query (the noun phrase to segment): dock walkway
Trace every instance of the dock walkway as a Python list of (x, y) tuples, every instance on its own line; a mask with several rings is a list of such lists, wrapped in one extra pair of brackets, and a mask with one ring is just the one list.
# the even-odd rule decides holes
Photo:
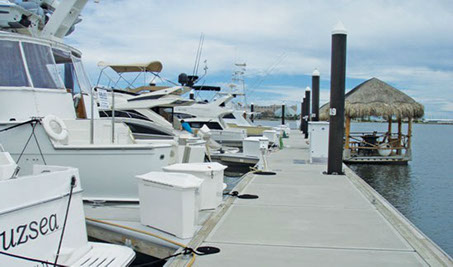
[[(196, 257), (194, 266), (278, 266), (282, 264), (286, 266), (450, 266), (452, 260), (391, 206), (386, 201), (346, 167), (346, 175), (324, 175), (326, 164), (309, 164), (309, 148), (299, 131), (293, 131), (290, 138), (284, 140), (285, 148), (269, 156), (269, 167), (278, 174), (274, 176), (251, 175), (240, 193), (257, 194), (259, 199), (234, 199), (223, 213), (213, 219), (211, 231), (206, 232), (206, 238), (199, 237), (200, 243), (192, 245), (213, 246), (222, 249), (219, 254)], [(188, 262), (181, 259), (176, 259), (166, 264), (170, 266), (184, 266)]]

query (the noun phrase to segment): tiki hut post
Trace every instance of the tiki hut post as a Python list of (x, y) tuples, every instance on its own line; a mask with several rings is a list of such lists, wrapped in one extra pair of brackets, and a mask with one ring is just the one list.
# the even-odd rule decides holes
[(344, 119), (345, 111), (345, 94), (346, 60), (346, 46), (347, 34), (346, 30), (341, 22), (337, 23), (332, 32), (332, 43), (331, 66), (331, 74), (330, 113), (329, 139), (328, 150), (328, 159), (327, 174), (343, 174), (342, 166), (343, 158)]
[(388, 121), (388, 130), (389, 138), (391, 138), (392, 130), (392, 116), (389, 116)]
[(407, 136), (408, 134), (407, 146), (407, 150), (411, 149), (411, 145), (412, 129), (412, 118), (409, 118), (408, 123), (408, 132)]
[(350, 127), (351, 119), (350, 117), (346, 115), (345, 120), (345, 149), (350, 149)]

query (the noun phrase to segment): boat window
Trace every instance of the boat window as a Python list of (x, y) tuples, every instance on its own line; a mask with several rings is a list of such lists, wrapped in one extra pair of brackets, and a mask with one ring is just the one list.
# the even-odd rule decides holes
[(51, 89), (65, 88), (61, 80), (56, 66), (54, 61), (53, 54), (50, 48), (45, 46), (31, 43), (26, 43), (22, 43), (28, 68), (33, 84), (35, 88), (53, 88)]
[(126, 110), (126, 111), (129, 115), (132, 118), (144, 120), (146, 120), (150, 121), (150, 119), (149, 119), (144, 115), (134, 110)]
[(216, 130), (222, 130), (222, 128), (219, 123), (215, 122), (189, 122), (189, 126), (190, 124), (191, 128), (198, 129), (204, 126), (205, 124), (209, 129)]
[(135, 123), (127, 122), (124, 123), (131, 129), (131, 131), (135, 134), (148, 134), (167, 135), (167, 136), (170, 134), (160, 131), (159, 130), (149, 126), (140, 125)]
[(0, 86), (30, 86), (26, 74), (24, 64), (22, 60), (19, 43), (11, 41), (0, 41)]
[(174, 117), (175, 116), (179, 119), (195, 118), (196, 117), (189, 114), (181, 113), (174, 113)]
[(225, 115), (224, 114), (223, 119), (235, 119), (234, 115), (232, 114), (234, 113), (230, 113)]
[(87, 75), (84, 69), (81, 59), (77, 57), (73, 56), (72, 55), (73, 66), (80, 89), (83, 93), (91, 94), (91, 84)]
[[(130, 118), (129, 114), (127, 112), (115, 110), (115, 117), (119, 117)], [(110, 110), (106, 110), (102, 112), (100, 112), (100, 116), (103, 117), (112, 117), (112, 111)]]

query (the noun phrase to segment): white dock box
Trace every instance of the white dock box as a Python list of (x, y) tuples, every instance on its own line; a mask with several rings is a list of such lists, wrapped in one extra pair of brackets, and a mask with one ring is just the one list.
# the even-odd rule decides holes
[(142, 224), (167, 232), (183, 239), (192, 237), (194, 233), (198, 216), (197, 198), (196, 194), (203, 181), (193, 175), (181, 173), (157, 172), (150, 172), (146, 174), (136, 176), (139, 180), (140, 219)]
[(263, 137), (269, 138), (268, 139), (271, 144), (275, 144), (278, 143), (278, 135), (276, 130), (264, 130), (263, 133)]
[(262, 154), (261, 150), (263, 149), (267, 150), (268, 149), (269, 139), (265, 137), (248, 137), (243, 140), (243, 154), (246, 156), (254, 156), (258, 157)]
[(224, 170), (228, 167), (223, 165), (216, 162), (211, 163), (183, 163), (170, 165), (162, 168), (165, 172), (179, 172), (188, 173), (193, 175), (203, 180), (203, 182), (200, 188), (200, 210), (210, 209), (214, 209), (218, 207), (222, 202), (223, 198), (223, 186)]
[(310, 145), (310, 162), (313, 163), (313, 161), (324, 162), (327, 160), (328, 154), (328, 146), (329, 126), (329, 122), (308, 122), (308, 126)]

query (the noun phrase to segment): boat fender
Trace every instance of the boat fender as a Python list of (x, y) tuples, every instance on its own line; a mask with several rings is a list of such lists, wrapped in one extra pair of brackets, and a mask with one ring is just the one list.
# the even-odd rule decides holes
[(391, 155), (392, 151), (390, 144), (386, 143), (382, 143), (384, 144), (380, 144), (379, 147), (378, 152), (380, 156), (386, 157)]
[(67, 138), (68, 134), (68, 131), (66, 126), (62, 119), (54, 115), (46, 115), (42, 120), (42, 124), (47, 134), (53, 139), (57, 141), (61, 141)]

